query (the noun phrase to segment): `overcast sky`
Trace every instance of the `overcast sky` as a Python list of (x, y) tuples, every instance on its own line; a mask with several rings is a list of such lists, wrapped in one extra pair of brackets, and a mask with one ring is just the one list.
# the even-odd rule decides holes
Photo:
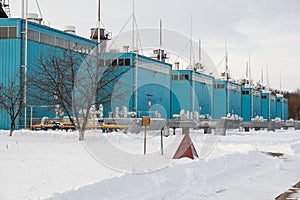
[[(253, 78), (257, 81), (260, 79), (262, 69), (266, 72), (267, 64), (269, 71), (269, 78), (271, 87), (276, 88), (280, 87), (279, 77), (281, 72), (283, 90), (293, 90), (300, 87), (300, 0), (253, 0), (249, 1), (243, 0), (167, 0), (136, 0), (136, 17), (139, 28), (155, 27), (159, 27), (159, 19), (163, 19), (164, 28), (176, 31), (185, 34), (189, 38), (191, 27), (191, 16), (193, 20), (193, 37), (195, 40), (202, 39), (202, 46), (213, 61), (217, 65), (224, 56), (224, 42), (226, 36), (229, 56), (229, 67), (231, 72), (236, 79), (241, 78), (245, 73), (245, 68), (249, 53), (250, 53)], [(61, 29), (66, 25), (72, 25), (76, 26), (77, 34), (87, 37), (89, 33), (89, 28), (96, 25), (97, 15), (97, 0), (72, 1), (70, 0), (39, 0), (39, 2), (45, 22), (53, 27)], [(117, 35), (122, 27), (130, 16), (132, 12), (132, 0), (102, 0), (101, 16), (105, 27)], [(19, 17), (21, 14), (21, 1), (11, 1), (11, 12), (13, 17)], [(29, 12), (38, 12), (35, 0), (29, 0)], [(223, 66), (219, 66), (221, 71)]]

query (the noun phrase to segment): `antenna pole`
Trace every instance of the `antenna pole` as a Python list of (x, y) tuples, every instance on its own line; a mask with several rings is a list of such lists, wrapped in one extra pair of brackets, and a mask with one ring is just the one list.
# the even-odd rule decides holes
[(225, 68), (226, 80), (228, 81), (229, 80), (228, 69), (228, 59), (227, 44), (227, 37), (225, 37)]
[(38, 8), (39, 12), (43, 25), (45, 25), (44, 19), (39, 5), (38, 0), (36, 0), (36, 4)]
[(264, 82), (263, 69), (261, 71), (261, 84), (263, 85)]
[(25, 18), (24, 9), (24, 3), (25, 5), (24, 0), (22, 0), (21, 9), (21, 16), (23, 20)]
[(28, 62), (27, 58), (28, 50), (28, 16), (27, 18), (28, 12), (28, 0), (26, 0), (26, 4), (25, 25), (25, 43), (24, 62), (24, 127), (26, 130), (27, 126), (27, 93), (27, 68)]
[(159, 56), (159, 60), (162, 61), (162, 19), (160, 19), (160, 43)]
[(252, 79), (251, 75), (252, 77), (251, 71), (251, 67), (250, 62), (251, 64), (250, 59), (251, 61), (250, 56), (250, 51), (249, 54), (249, 69), (248, 67), (249, 73), (249, 78), (250, 86), (250, 90), (251, 94), (250, 92), (251, 98), (251, 118), (255, 117), (253, 116), (254, 112), (254, 104), (253, 106), (254, 102), (253, 93), (253, 89), (252, 80), (250, 79)]
[(190, 67), (192, 67), (192, 36), (193, 32), (192, 34), (193, 29), (192, 28), (193, 24), (193, 20), (191, 15), (191, 20), (190, 35)]
[(281, 67), (280, 69), (280, 93), (282, 93), (282, 85), (281, 72)]
[[(138, 115), (138, 65), (136, 64), (137, 54), (135, 54), (133, 61), (133, 67), (135, 71), (135, 79), (134, 83), (135, 97), (135, 110)], [(135, 49), (135, 0), (133, 0), (132, 15), (132, 53), (134, 53)]]
[(133, 0), (133, 6), (132, 10), (133, 8), (132, 13), (132, 52), (134, 52), (135, 48), (135, 0)]
[(101, 3), (100, 1), (102, 0), (99, 0), (98, 3), (98, 14), (97, 27), (98, 31), (97, 29), (98, 33), (98, 51), (100, 54), (101, 50), (101, 28), (100, 30), (101, 22)]
[(202, 43), (201, 45), (201, 38), (199, 38), (199, 64), (201, 68), (201, 66), (202, 52), (201, 47)]

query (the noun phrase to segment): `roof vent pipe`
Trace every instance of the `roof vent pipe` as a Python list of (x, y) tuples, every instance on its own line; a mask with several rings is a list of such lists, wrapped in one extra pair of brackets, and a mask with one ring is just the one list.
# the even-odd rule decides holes
[(127, 53), (128, 51), (129, 53), (129, 46), (123, 46), (123, 52)]
[(175, 70), (179, 70), (179, 65), (180, 63), (179, 62), (175, 62)]

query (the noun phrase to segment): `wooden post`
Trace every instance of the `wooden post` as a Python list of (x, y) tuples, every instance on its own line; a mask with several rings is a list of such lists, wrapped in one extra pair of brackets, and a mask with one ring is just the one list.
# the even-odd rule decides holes
[(147, 126), (150, 126), (150, 117), (143, 117), (142, 120), (142, 126), (146, 127), (145, 128), (144, 137), (144, 155), (146, 155), (146, 130)]
[(145, 126), (144, 139), (144, 155), (146, 155), (146, 127), (148, 126)]

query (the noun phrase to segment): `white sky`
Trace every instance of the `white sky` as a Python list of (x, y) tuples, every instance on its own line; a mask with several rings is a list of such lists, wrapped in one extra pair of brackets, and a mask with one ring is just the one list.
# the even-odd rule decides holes
[[(243, 0), (184, 0), (136, 0), (136, 17), (139, 28), (155, 27), (159, 28), (159, 19), (163, 19), (164, 28), (176, 31), (185, 34), (188, 38), (190, 34), (191, 15), (193, 19), (193, 38), (196, 40), (201, 37), (203, 47), (216, 65), (219, 63), (224, 56), (224, 41), (226, 36), (229, 55), (229, 68), (235, 79), (241, 78), (245, 72), (245, 68), (249, 53), (250, 51), (251, 59), (252, 72), (254, 80), (258, 81), (261, 76), (261, 69), (266, 75), (266, 67), (268, 64), (270, 85), (274, 88), (280, 88), (280, 83), (279, 78), (281, 73), (283, 90), (293, 90), (300, 87), (300, 0), (253, 0), (249, 1)], [(38, 0), (42, 13), (47, 25), (49, 24), (53, 27), (61, 29), (66, 25), (72, 25), (76, 26), (77, 34), (88, 37), (90, 27), (95, 27), (97, 18), (97, 0), (72, 1), (70, 0)], [(114, 35), (118, 34), (120, 30), (132, 13), (132, 0), (102, 0), (101, 16), (106, 29), (112, 31)], [(10, 1), (11, 12), (13, 17), (21, 17), (21, 1)], [(29, 0), (29, 12), (39, 13), (35, 1), (36, 0)]]

